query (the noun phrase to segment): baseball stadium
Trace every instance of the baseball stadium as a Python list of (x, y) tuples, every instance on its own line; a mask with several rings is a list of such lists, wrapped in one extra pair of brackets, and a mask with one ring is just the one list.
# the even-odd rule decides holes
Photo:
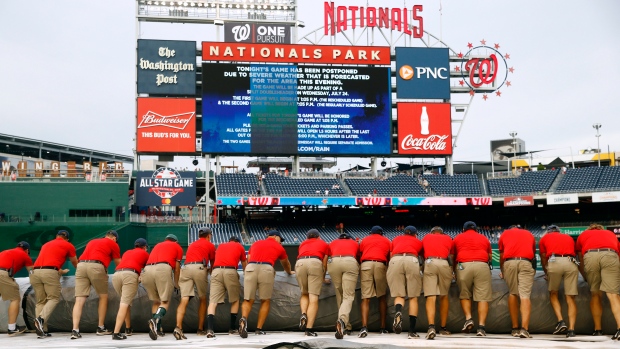
[[(0, 194), (0, 252), (25, 245), (33, 262), (41, 256), (44, 246), (64, 233), (80, 258), (91, 241), (114, 235), (121, 253), (138, 246), (138, 240), (146, 239), (148, 251), (171, 237), (184, 250), (181, 265), (189, 266), (187, 250), (208, 231), (214, 248), (237, 240), (248, 255), (253, 244), (277, 235), (287, 257), (275, 263), (271, 308), (261, 329), (257, 324), (263, 304), (251, 304), (244, 322), (245, 339), (229, 333), (230, 297), (215, 310), (214, 337), (200, 336), (198, 309), (203, 306), (197, 297), (190, 296), (182, 323), (186, 338), (177, 338), (176, 309), (187, 299), (176, 289), (156, 331), (150, 327), (152, 296), (141, 283), (130, 305), (133, 336), (118, 342), (99, 336), (98, 292), (91, 288), (78, 323), (84, 338), (73, 342), (77, 289), (76, 264), (63, 258), (60, 297), (54, 311), (45, 320), (45, 332), (38, 328), (40, 304), (26, 268), (0, 268), (19, 286), (19, 336), (12, 336), (9, 302), (0, 302), (0, 323), (1, 347), (118, 347), (315, 348), (486, 347), (610, 348), (616, 346), (615, 298), (602, 297), (598, 323), (591, 313), (591, 285), (580, 275), (574, 300), (579, 321), (572, 327), (573, 336), (554, 334), (559, 323), (550, 302), (547, 275), (547, 258), (541, 259), (540, 239), (555, 231), (577, 240), (593, 224), (620, 240), (620, 159), (616, 152), (587, 149), (577, 155), (542, 157), (544, 150), (528, 150), (514, 131), (509, 139), (489, 140), (491, 160), (456, 162), (452, 157), (475, 96), (495, 94), (506, 86), (511, 69), (499, 49), (482, 43), (459, 52), (423, 27), (423, 5), (384, 7), (382, 3), (340, 7), (337, 2), (321, 2), (326, 25), (307, 32), (298, 12), (298, 0), (196, 0), (192, 2), (136, 0), (136, 26), (146, 23), (197, 23), (216, 33), (216, 41), (195, 41), (144, 39), (136, 32), (135, 153), (131, 156), (0, 133)], [(317, 236), (328, 244), (344, 238), (360, 243), (378, 232), (390, 241), (412, 232), (421, 242), (439, 229), (453, 240), (472, 228), (489, 242), (490, 295), (484, 335), (464, 331), (463, 297), (455, 279), (449, 283), (447, 321), (432, 342), (423, 338), (429, 326), (426, 297), (418, 296), (417, 324), (405, 315), (413, 303), (397, 304), (387, 291), (387, 318), (376, 296), (365, 303), (363, 282), (357, 281), (347, 329), (339, 336), (336, 324), (341, 298), (329, 272), (321, 283), (312, 337), (301, 329), (300, 284), (293, 272), (308, 259), (299, 259), (302, 243)], [(510, 310), (513, 295), (503, 274), (505, 248), (501, 236), (516, 227), (530, 232), (535, 242), (533, 257), (525, 258), (534, 268), (528, 339), (515, 339)], [(113, 329), (121, 298), (111, 280), (117, 265), (102, 263), (107, 268), (109, 293), (105, 325)], [(244, 296), (245, 257), (234, 266), (241, 282), (240, 300)], [(174, 167), (175, 157), (193, 158), (194, 169)], [(560, 313), (571, 313), (563, 288), (559, 291)], [(364, 163), (339, 169), (336, 158), (350, 158)], [(393, 333), (399, 316), (410, 335)], [(237, 166), (222, 165), (223, 159), (237, 159)], [(203, 258), (199, 264), (210, 270), (214, 264)], [(481, 311), (473, 308), (474, 321)]]

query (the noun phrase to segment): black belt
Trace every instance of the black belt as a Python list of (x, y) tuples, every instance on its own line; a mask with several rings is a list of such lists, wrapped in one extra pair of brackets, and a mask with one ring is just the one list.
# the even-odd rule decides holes
[(5, 271), (9, 272), (10, 270), (11, 269), (1, 268), (0, 267), (0, 271)]
[(316, 256), (303, 256), (298, 258), (299, 259), (316, 259), (321, 260), (321, 258)]
[(461, 261), (457, 263), (469, 263), (473, 262), (488, 263), (487, 261), (473, 260), (469, 260), (471, 261)]
[(52, 266), (35, 266), (37, 267), (33, 267), (33, 269), (50, 269), (58, 271), (59, 269), (59, 268)]
[(617, 252), (613, 249), (609, 248), (601, 248), (599, 249), (592, 249), (588, 250), (583, 254), (586, 254), (590, 252)]
[(552, 254), (553, 257), (568, 257), (575, 258), (575, 255), (565, 254)]
[(90, 263), (97, 263), (102, 265), (104, 264), (100, 261), (96, 260), (79, 260), (79, 262)]
[(513, 258), (508, 258), (504, 260), (506, 261), (515, 260), (519, 260), (531, 262), (531, 259), (530, 259), (523, 257), (511, 257)]
[(161, 264), (166, 264), (170, 266), (167, 262), (158, 262), (154, 263), (150, 263), (146, 265), (149, 266)]
[(137, 274), (139, 274), (139, 272), (132, 268), (120, 268), (122, 269), (118, 269), (114, 270), (117, 272), (122, 271), (129, 271), (133, 272)]
[(397, 254), (392, 254), (392, 257), (401, 256), (412, 256), (417, 258), (418, 256), (418, 255), (411, 253), (399, 253)]
[(269, 265), (273, 267), (273, 265), (271, 263), (267, 262), (261, 262), (255, 261), (257, 262), (249, 262), (249, 264), (260, 264)]
[(373, 260), (363, 260), (361, 261), (362, 263), (367, 262), (375, 262), (380, 263), (384, 265), (386, 265), (386, 262), (385, 261)]
[(200, 262), (195, 262), (185, 263), (185, 265), (187, 265), (200, 264), (204, 266), (204, 264), (201, 260)]
[(441, 257), (435, 256), (428, 256), (430, 257), (426, 257), (426, 259), (435, 259), (444, 260), (448, 260), (448, 258)]
[(237, 269), (237, 267), (229, 266), (217, 266), (212, 268), (216, 269)]

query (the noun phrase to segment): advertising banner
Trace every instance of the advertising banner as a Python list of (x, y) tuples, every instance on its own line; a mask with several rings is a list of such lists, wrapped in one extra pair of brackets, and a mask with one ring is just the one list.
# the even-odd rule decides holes
[(526, 206), (532, 206), (534, 205), (534, 201), (533, 196), (522, 196), (516, 197), (512, 196), (514, 197), (505, 197), (504, 200), (504, 205), (505, 207)]
[(136, 175), (135, 189), (136, 201), (136, 206), (196, 206), (196, 173), (191, 171), (179, 172), (170, 168), (160, 168), (153, 172), (149, 171), (138, 171)]
[(291, 27), (292, 26), (272, 23), (252, 23), (226, 22), (224, 25), (224, 42), (251, 43), (285, 44), (291, 44)]
[(195, 96), (196, 92), (196, 42), (192, 41), (146, 40), (138, 39), (137, 74), (137, 91), (139, 94), (168, 95), (182, 95)]
[(318, 64), (345, 64), (390, 65), (390, 47), (362, 46), (338, 46), (316, 45), (273, 44), (232, 43), (212, 42), (202, 42), (202, 61), (225, 61), (258, 62), (297, 63)]
[(196, 142), (196, 123), (195, 119), (196, 109), (196, 102), (194, 98), (138, 98), (137, 103), (137, 110), (138, 114), (137, 123), (137, 152), (177, 153), (178, 152), (195, 152)]
[(619, 190), (614, 192), (598, 192), (592, 193), (592, 202), (594, 203), (609, 202), (615, 202), (620, 201), (620, 194)]
[(572, 236), (579, 236), (583, 231), (587, 230), (588, 227), (586, 226), (573, 226), (571, 227), (560, 227), (561, 232), (564, 234), (566, 234)]
[(568, 204), (577, 204), (578, 202), (578, 194), (574, 193), (576, 194), (564, 194), (550, 195), (552, 194), (547, 195), (547, 205)]
[(450, 79), (449, 52), (447, 48), (405, 47), (396, 47), (396, 76), (397, 98), (402, 99), (450, 99)]
[(391, 154), (391, 110), (390, 69), (386, 67), (343, 67), (249, 64), (203, 63), (202, 136), (202, 152), (214, 154), (249, 154), (272, 155), (278, 154), (339, 155)]
[(451, 106), (449, 103), (397, 103), (398, 125), (398, 153), (405, 155), (452, 155)]

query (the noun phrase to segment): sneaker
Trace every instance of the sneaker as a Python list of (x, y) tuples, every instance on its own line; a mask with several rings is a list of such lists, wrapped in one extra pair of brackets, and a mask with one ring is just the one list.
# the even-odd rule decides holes
[(474, 326), (474, 323), (472, 319), (467, 319), (464, 324), (462, 330), (462, 332), (469, 333)]
[(206, 333), (206, 338), (214, 338), (215, 336), (214, 331), (212, 330), (207, 330)]
[(14, 330), (8, 330), (8, 336), (10, 337), (15, 336), (19, 334), (23, 333), (26, 331), (26, 327), (24, 326), (16, 326), (16, 329)]
[(432, 340), (434, 339), (436, 335), (436, 331), (434, 326), (429, 326), (426, 337), (427, 340)]
[(362, 327), (359, 332), (358, 334), (358, 338), (364, 338), (368, 335), (368, 331), (366, 327)]
[(379, 330), (379, 334), (389, 334), (389, 331), (383, 328)]
[(162, 337), (166, 336), (165, 335), (165, 334), (162, 329), (156, 331), (157, 336)]
[(613, 340), (620, 340), (620, 329), (618, 329), (616, 333), (610, 338)]
[(480, 337), (486, 336), (486, 334), (485, 327), (481, 326), (479, 326), (477, 330), (476, 336), (482, 336)]
[(306, 314), (304, 313), (303, 313), (300, 318), (299, 325), (299, 329), (303, 331), (305, 331), (308, 319)]
[(241, 338), (247, 338), (248, 335), (247, 330), (247, 322), (246, 318), (242, 317), (239, 321), (239, 334)]
[(199, 329), (198, 331), (197, 329), (197, 335), (200, 336), (206, 336), (207, 332), (207, 331)]
[(113, 333), (112, 335), (112, 339), (115, 340), (123, 340), (127, 338), (125, 334), (117, 333)]
[(255, 334), (256, 335), (266, 335), (266, 332), (264, 330), (260, 329), (256, 329)]
[(305, 336), (308, 337), (308, 336), (313, 337), (317, 337), (318, 335), (317, 333), (312, 330), (310, 330), (306, 329), (305, 332)]
[(604, 335), (602, 331), (603, 330), (595, 330), (593, 334), (591, 335), (596, 336), (602, 336)]
[(576, 335), (575, 336), (575, 331), (573, 330), (568, 330), (566, 333), (566, 338), (575, 337)]
[(69, 337), (73, 340), (74, 339), (78, 339), (82, 338), (82, 337), (79, 331), (72, 330), (71, 337)]
[(419, 335), (415, 332), (409, 332), (408, 335), (408, 339), (418, 339), (419, 337)]
[(532, 337), (527, 329), (521, 328), (519, 335), (520, 338), (532, 338)]
[(239, 334), (239, 330), (237, 329), (230, 329), (228, 333), (230, 335), (235, 335)]
[(338, 339), (343, 339), (345, 328), (346, 325), (342, 319), (338, 319), (336, 325), (336, 331), (335, 338)]
[(149, 337), (153, 340), (157, 340), (157, 320), (153, 318), (148, 321), (149, 333)]
[(567, 326), (563, 319), (557, 323), (554, 331), (553, 334), (562, 334), (567, 330)]
[(103, 328), (97, 326), (96, 335), (102, 336), (100, 335), (107, 335), (112, 334), (112, 331), (110, 331), (104, 326)]
[(441, 327), (440, 331), (439, 332), (440, 335), (451, 335), (451, 332), (445, 327)]
[(393, 330), (395, 334), (400, 334), (402, 330), (402, 313), (400, 312), (396, 312), (393, 322)]
[(520, 329), (518, 328), (512, 328), (511, 331), (511, 336), (514, 337), (519, 337), (520, 335)]
[(132, 336), (133, 332), (133, 328), (129, 327), (130, 328), (126, 328), (125, 331), (125, 335), (128, 336)]
[(178, 340), (187, 339), (184, 335), (183, 330), (177, 326), (177, 328), (176, 326), (173, 332), (173, 335), (177, 341)]
[(352, 334), (352, 330), (348, 329), (347, 328), (344, 332), (344, 335), (349, 336)]
[(44, 319), (39, 316), (40, 317), (35, 318), (34, 321), (35, 329), (38, 337), (45, 337), (44, 324)]

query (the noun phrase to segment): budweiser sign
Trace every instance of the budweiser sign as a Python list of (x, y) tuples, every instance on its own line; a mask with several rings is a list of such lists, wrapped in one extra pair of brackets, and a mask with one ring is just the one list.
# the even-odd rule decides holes
[(449, 103), (406, 103), (397, 103), (399, 148), (398, 153), (405, 155), (452, 155), (451, 107)]
[(505, 207), (526, 206), (532, 206), (534, 205), (534, 201), (533, 196), (522, 196), (518, 197), (505, 197), (504, 200), (504, 205)]
[(142, 119), (137, 128), (145, 128), (157, 126), (164, 126), (169, 127), (175, 129), (184, 130), (194, 116), (196, 112), (188, 112), (174, 115), (166, 116), (158, 114), (152, 111), (148, 111), (145, 115), (142, 116)]

